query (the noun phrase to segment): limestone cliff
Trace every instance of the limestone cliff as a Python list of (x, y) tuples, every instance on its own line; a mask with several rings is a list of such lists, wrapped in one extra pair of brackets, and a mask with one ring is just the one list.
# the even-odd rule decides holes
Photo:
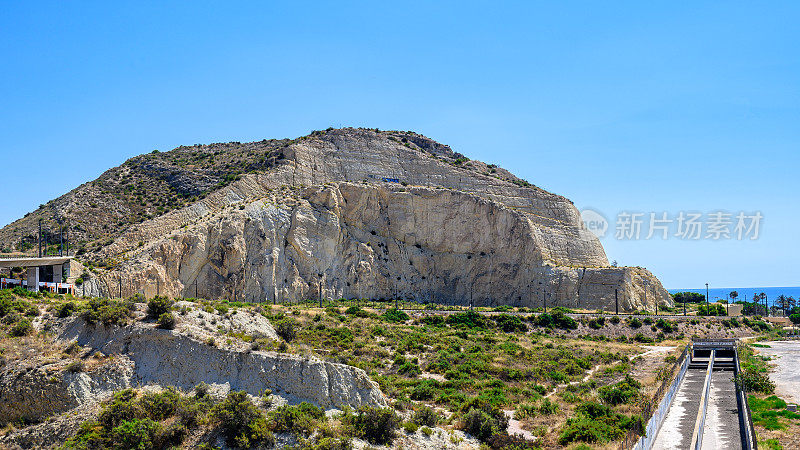
[(235, 298), (253, 301), (294, 301), (301, 298), (334, 297), (404, 298), (426, 301), (482, 305), (511, 304), (529, 306), (553, 305), (614, 309), (617, 299), (622, 310), (652, 308), (655, 300), (668, 305), (672, 300), (655, 277), (643, 268), (611, 268), (599, 240), (583, 227), (578, 211), (568, 199), (545, 191), (496, 166), (475, 161), (417, 133), (348, 128), (316, 132), (298, 139), (203, 145), (138, 156), (0, 230), (0, 244), (24, 249), (39, 218), (66, 223), (83, 261), (102, 268), (83, 288), (86, 295), (129, 295), (133, 293)]
[[(319, 131), (305, 137), (273, 145), (268, 162), (184, 206), (120, 230), (111, 240), (87, 253), (86, 258), (108, 268), (85, 285), (85, 294), (132, 294), (237, 298), (252, 301), (285, 302), (318, 297), (402, 298), (456, 304), (542, 306), (557, 306), (615, 309), (615, 289), (621, 310), (652, 308), (655, 300), (668, 305), (672, 300), (655, 277), (643, 268), (611, 268), (600, 243), (581, 223), (579, 213), (569, 200), (536, 187), (502, 169), (471, 160), (443, 145), (415, 133), (352, 129)], [(198, 158), (189, 150), (207, 154), (207, 146), (177, 148), (178, 160)], [(224, 148), (254, 148), (254, 143)], [(181, 183), (191, 185), (182, 172)]]

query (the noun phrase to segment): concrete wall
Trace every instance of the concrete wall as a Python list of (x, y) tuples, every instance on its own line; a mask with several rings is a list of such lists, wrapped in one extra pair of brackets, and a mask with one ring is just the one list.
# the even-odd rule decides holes
[(28, 267), (27, 274), (27, 285), (30, 290), (38, 291), (39, 281), (39, 267)]

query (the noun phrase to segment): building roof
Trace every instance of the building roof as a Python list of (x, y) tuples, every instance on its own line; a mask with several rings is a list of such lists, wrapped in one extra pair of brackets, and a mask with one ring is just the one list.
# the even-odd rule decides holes
[(6, 257), (4, 258), (0, 257), (0, 267), (28, 267), (37, 266), (60, 265), (70, 261), (74, 257), (66, 256), (54, 256), (50, 257), (44, 257), (40, 258), (34, 257), (20, 257), (10, 258)]

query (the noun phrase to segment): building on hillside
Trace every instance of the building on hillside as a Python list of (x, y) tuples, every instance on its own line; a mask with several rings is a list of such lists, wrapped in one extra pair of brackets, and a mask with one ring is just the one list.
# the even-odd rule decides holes
[(0, 257), (0, 268), (5, 272), (0, 279), (0, 288), (11, 288), (19, 286), (24, 287), (32, 291), (46, 290), (55, 293), (75, 293), (75, 286), (72, 282), (70, 266), (73, 258), (68, 256), (48, 256), (44, 257)]

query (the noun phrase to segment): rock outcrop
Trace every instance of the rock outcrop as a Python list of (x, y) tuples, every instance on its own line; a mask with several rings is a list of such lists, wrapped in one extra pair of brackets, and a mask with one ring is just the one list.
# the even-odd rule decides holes
[[(578, 211), (568, 199), (537, 188), (505, 170), (466, 158), (447, 147), (415, 133), (351, 129), (316, 132), (307, 137), (281, 143), (280, 152), (265, 169), (250, 172), (185, 207), (176, 209), (121, 231), (109, 244), (86, 256), (108, 268), (83, 287), (85, 295), (155, 295), (217, 297), (252, 301), (285, 302), (322, 297), (400, 298), (466, 305), (562, 306), (595, 309), (653, 309), (655, 302), (670, 306), (673, 300), (647, 269), (610, 266), (599, 240), (583, 226)], [(173, 184), (189, 184), (183, 171)], [(174, 150), (179, 157), (188, 151), (184, 147)], [(239, 145), (248, 149), (258, 143)]]
[(124, 327), (107, 327), (87, 324), (83, 319), (78, 318), (69, 321), (57, 330), (57, 339), (65, 341), (75, 341), (80, 345), (105, 354), (121, 355), (132, 361), (132, 372), (128, 378), (131, 385), (150, 385), (173, 386), (188, 392), (202, 382), (212, 385), (224, 385), (227, 390), (245, 391), (255, 396), (270, 388), (274, 394), (292, 403), (307, 401), (328, 409), (346, 405), (356, 407), (364, 405), (385, 406), (387, 401), (376, 383), (362, 370), (351, 366), (324, 361), (316, 358), (271, 352), (227, 349), (202, 342), (183, 332), (154, 328), (152, 324), (134, 323)]

